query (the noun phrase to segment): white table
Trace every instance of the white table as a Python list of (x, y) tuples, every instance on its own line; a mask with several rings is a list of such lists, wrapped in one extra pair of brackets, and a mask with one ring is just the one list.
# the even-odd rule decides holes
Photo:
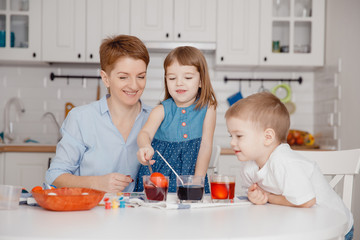
[(330, 209), (315, 207), (308, 209), (302, 209), (268, 204), (260, 206), (250, 205), (197, 209), (167, 210), (144, 207), (106, 210), (102, 205), (87, 211), (57, 212), (45, 210), (39, 207), (21, 206), (16, 210), (0, 210), (0, 239), (127, 239), (239, 239), (274, 239), (278, 240), (285, 239), (313, 240), (330, 239), (343, 239), (343, 234), (346, 228), (346, 217)]

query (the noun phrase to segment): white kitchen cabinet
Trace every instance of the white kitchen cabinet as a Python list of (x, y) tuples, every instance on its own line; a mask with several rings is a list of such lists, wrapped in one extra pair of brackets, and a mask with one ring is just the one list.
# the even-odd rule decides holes
[(29, 190), (38, 185), (42, 186), (45, 181), (45, 174), (48, 168), (51, 158), (55, 156), (55, 153), (41, 153), (19, 152), (5, 152), (4, 155), (4, 184), (11, 185), (16, 185), (21, 186)]
[(87, 0), (86, 23), (86, 62), (93, 62), (100, 63), (99, 48), (103, 39), (107, 37), (122, 34), (130, 34), (130, 0)]
[(324, 63), (324, 54), (325, 4), (324, 0), (224, 0), (218, 2), (217, 12), (218, 16), (217, 25), (217, 39), (216, 62), (218, 66), (287, 66), (322, 66)]
[(261, 25), (260, 30), (261, 34), (260, 41), (260, 64), (272, 66), (323, 66), (324, 62), (324, 47), (325, 11), (325, 0), (261, 0)]
[(43, 7), (42, 11), (43, 31), (42, 39), (43, 45), (43, 53), (42, 60), (52, 62), (85, 62), (85, 54), (86, 18), (86, 0), (43, 0)]
[(217, 65), (259, 65), (259, 34), (260, 12), (260, 7), (259, 0), (224, 0), (222, 1), (218, 1), (217, 12), (218, 19), (217, 22), (217, 38), (216, 61)]
[(39, 61), (41, 57), (41, 0), (0, 0), (0, 60), (14, 60)]
[(216, 42), (216, 0), (131, 0), (131, 25), (130, 30), (131, 34), (136, 36), (146, 42), (152, 41), (179, 42)]
[(102, 39), (110, 36), (122, 34), (129, 34), (130, 22), (129, 24), (130, 12), (130, 0), (44, 0), (43, 3), (43, 60), (51, 62), (90, 62), (99, 63), (99, 49)]

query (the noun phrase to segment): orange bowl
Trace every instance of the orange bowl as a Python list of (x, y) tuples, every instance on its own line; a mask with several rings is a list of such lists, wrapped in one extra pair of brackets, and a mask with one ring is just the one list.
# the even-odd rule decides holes
[(106, 192), (85, 188), (60, 188), (58, 189), (36, 190), (31, 192), (33, 196), (39, 205), (45, 209), (49, 210), (58, 211), (71, 211), (88, 210), (96, 206), (101, 200)]

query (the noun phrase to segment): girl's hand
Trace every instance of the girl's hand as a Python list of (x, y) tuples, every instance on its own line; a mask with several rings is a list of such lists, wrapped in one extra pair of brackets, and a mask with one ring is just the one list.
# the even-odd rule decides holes
[(137, 153), (137, 157), (140, 163), (144, 165), (148, 165), (150, 163), (151, 165), (155, 163), (155, 160), (152, 160), (152, 158), (154, 154), (154, 150), (150, 145), (149, 147), (145, 147), (139, 148), (138, 152)]
[(248, 188), (248, 197), (251, 202), (257, 205), (262, 205), (267, 203), (268, 201), (268, 193), (263, 190), (255, 183), (256, 184), (254, 184)]
[(125, 175), (118, 173), (112, 173), (101, 176), (98, 176), (98, 178), (96, 181), (94, 188), (102, 191), (115, 193), (123, 191), (130, 183), (134, 181), (131, 177), (130, 175)]

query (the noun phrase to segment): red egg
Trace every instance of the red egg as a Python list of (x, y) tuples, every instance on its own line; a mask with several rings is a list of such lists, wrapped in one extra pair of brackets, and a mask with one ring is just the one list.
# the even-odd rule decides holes
[(151, 182), (158, 187), (159, 187), (163, 188), (168, 186), (168, 182), (164, 175), (158, 172), (155, 172), (151, 174), (150, 179)]

